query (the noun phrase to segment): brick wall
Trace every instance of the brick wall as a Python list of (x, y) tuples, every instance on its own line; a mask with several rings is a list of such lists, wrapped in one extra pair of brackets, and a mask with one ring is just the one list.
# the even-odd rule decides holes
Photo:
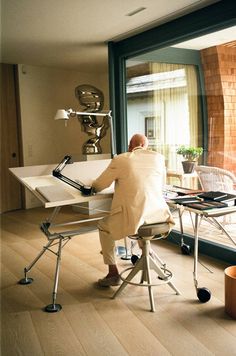
[(233, 46), (233, 43), (207, 48), (201, 51), (201, 55), (204, 73), (207, 102), (208, 116), (208, 165), (214, 166), (226, 169), (235, 173), (236, 175), (236, 46)]

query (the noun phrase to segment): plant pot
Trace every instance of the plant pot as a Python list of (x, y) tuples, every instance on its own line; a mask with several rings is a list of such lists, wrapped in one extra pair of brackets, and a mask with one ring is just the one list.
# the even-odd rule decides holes
[(196, 163), (195, 161), (182, 161), (182, 164), (184, 173), (192, 173), (194, 170)]

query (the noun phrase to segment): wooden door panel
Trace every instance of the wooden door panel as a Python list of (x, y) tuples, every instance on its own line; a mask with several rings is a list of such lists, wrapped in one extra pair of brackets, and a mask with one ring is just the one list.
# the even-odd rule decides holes
[(20, 165), (20, 157), (19, 134), (17, 112), (16, 87), (14, 71), (14, 65), (1, 64), (1, 208), (1, 213), (12, 210), (19, 209), (22, 207), (22, 203), (21, 186), (10, 173), (8, 168), (12, 167), (16, 167)]

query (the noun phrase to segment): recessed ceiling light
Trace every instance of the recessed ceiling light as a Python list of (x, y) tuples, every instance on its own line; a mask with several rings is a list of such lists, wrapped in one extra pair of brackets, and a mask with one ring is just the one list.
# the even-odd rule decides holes
[(138, 9), (134, 10), (131, 12), (125, 15), (127, 16), (131, 16), (135, 15), (140, 12), (146, 9), (145, 7), (139, 7), (141, 8), (136, 8)]

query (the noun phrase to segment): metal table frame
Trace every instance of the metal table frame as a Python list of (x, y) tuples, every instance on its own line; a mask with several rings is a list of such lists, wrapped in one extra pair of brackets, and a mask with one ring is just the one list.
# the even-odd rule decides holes
[[(47, 250), (56, 255), (56, 265), (54, 278), (54, 282), (52, 294), (52, 303), (45, 307), (45, 311), (50, 312), (56, 312), (61, 310), (62, 306), (56, 303), (57, 294), (59, 277), (60, 266), (62, 249), (71, 239), (74, 236), (82, 234), (91, 230), (91, 227), (82, 227), (73, 230), (69, 230), (57, 232), (52, 232), (48, 229), (55, 227), (60, 227), (70, 225), (81, 224), (92, 221), (96, 222), (102, 218), (103, 216), (78, 220), (77, 221), (69, 222), (58, 224), (54, 224), (53, 221), (61, 210), (61, 207), (55, 207), (49, 219), (48, 219), (40, 225), (40, 228), (46, 237), (48, 241), (35, 258), (29, 265), (24, 268), (24, 277), (19, 282), (19, 284), (27, 285), (33, 283), (33, 278), (28, 277), (28, 273), (44, 254)], [(56, 246), (58, 249), (53, 250)]]
[[(62, 250), (66, 244), (70, 241), (72, 237), (86, 232), (91, 231), (91, 227), (82, 226), (88, 222), (93, 222), (95, 223), (106, 215), (108, 211), (97, 208), (91, 209), (99, 213), (99, 217), (93, 217), (90, 215), (84, 219), (70, 222), (60, 223), (54, 223), (55, 219), (63, 206), (72, 206), (87, 203), (112, 198), (113, 194), (113, 187), (95, 195), (89, 196), (82, 195), (80, 191), (74, 187), (58, 180), (57, 178), (53, 177), (52, 172), (56, 165), (45, 165), (43, 166), (33, 166), (10, 168), (10, 172), (19, 180), (21, 184), (31, 192), (35, 197), (39, 199), (45, 208), (53, 208), (53, 212), (48, 219), (41, 223), (40, 228), (46, 237), (48, 241), (31, 263), (24, 268), (24, 277), (18, 283), (25, 285), (33, 283), (33, 278), (28, 277), (28, 273), (44, 254), (47, 250), (56, 256), (56, 264), (53, 289), (52, 294), (52, 303), (45, 307), (45, 311), (50, 312), (56, 312), (62, 309), (61, 305), (56, 303), (60, 268)], [(94, 179), (101, 174), (110, 162), (110, 159), (76, 162), (66, 167), (67, 173), (71, 179), (79, 178), (85, 182), (90, 178), (92, 174)], [(59, 190), (65, 190), (69, 192), (71, 196), (70, 200), (51, 201), (47, 201), (36, 189), (46, 185), (55, 186), (59, 186)], [(65, 230), (65, 226), (71, 226), (73, 225), (80, 225), (73, 229)], [(51, 230), (59, 227), (60, 232)], [(91, 210), (88, 205), (87, 211)], [(86, 207), (82, 206), (83, 210)]]
[(184, 211), (188, 211), (194, 214), (193, 224), (194, 238), (194, 267), (193, 276), (194, 284), (196, 291), (198, 299), (202, 302), (206, 302), (210, 300), (211, 296), (211, 292), (208, 288), (204, 287), (198, 287), (198, 255), (199, 233), (199, 227), (203, 218), (211, 221), (222, 230), (231, 241), (236, 247), (236, 242), (223, 226), (216, 218), (229, 214), (236, 213), (236, 206), (227, 207), (223, 208), (218, 208), (203, 210), (199, 210), (195, 209), (182, 205), (171, 202), (168, 202), (169, 206), (173, 208), (178, 210), (179, 216), (180, 226), (180, 230), (182, 237), (184, 233), (183, 229), (183, 225), (182, 216)]

